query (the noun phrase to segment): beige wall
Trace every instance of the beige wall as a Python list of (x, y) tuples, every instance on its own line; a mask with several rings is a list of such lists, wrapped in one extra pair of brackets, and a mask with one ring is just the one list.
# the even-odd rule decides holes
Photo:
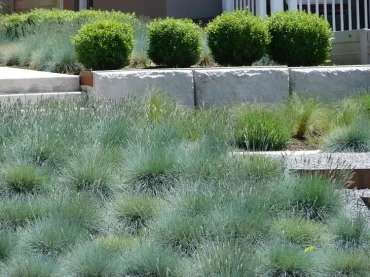
[[(116, 10), (120, 10), (124, 12), (134, 12), (139, 15), (143, 15), (148, 16), (153, 18), (156, 17), (166, 17), (166, 0), (94, 0), (94, 8), (97, 9), (112, 10), (112, 9)], [(187, 1), (189, 0), (184, 0)]]
[(181, 18), (204, 19), (212, 18), (222, 13), (222, 0), (167, 0), (167, 15), (170, 17)]

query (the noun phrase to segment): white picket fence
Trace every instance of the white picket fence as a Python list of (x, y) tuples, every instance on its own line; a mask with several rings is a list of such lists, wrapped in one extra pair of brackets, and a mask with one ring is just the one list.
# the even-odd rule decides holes
[(264, 16), (278, 11), (287, 10), (304, 10), (310, 13), (315, 13), (319, 16), (323, 16), (331, 25), (334, 31), (357, 30), (369, 27), (369, 16), (370, 10), (369, 0), (223, 0), (223, 11), (232, 11), (236, 9), (249, 9), (252, 13)]

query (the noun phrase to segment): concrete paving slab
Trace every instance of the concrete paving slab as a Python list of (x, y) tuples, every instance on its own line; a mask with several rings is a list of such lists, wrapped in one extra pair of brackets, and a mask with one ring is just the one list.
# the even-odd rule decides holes
[(69, 92), (80, 91), (79, 76), (37, 71), (5, 67), (0, 67), (0, 93), (3, 94), (32, 93), (55, 92)]

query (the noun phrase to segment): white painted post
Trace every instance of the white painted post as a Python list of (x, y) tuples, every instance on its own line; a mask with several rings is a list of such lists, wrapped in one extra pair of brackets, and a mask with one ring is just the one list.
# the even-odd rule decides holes
[(58, 0), (57, 3), (57, 4), (58, 9), (62, 9), (60, 10), (64, 9), (64, 1), (62, 0)]
[(349, 26), (349, 30), (352, 30), (352, 7), (351, 2), (353, 1), (349, 0), (348, 3), (348, 14)]
[(335, 17), (336, 17), (335, 0), (332, 0), (332, 24), (333, 30), (335, 33), (336, 29), (336, 21)]
[(257, 14), (262, 15), (260, 16), (265, 17), (267, 14), (267, 2), (263, 0), (262, 1), (258, 1), (256, 4), (256, 10)]
[(223, 0), (222, 5), (223, 3), (223, 11), (226, 12), (230, 12), (234, 11), (235, 7), (234, 6), (234, 0)]
[(340, 0), (340, 15), (341, 27), (341, 31), (344, 31), (344, 11), (343, 4), (343, 0)]
[(319, 17), (319, 2), (320, 1), (316, 0), (316, 3), (315, 8), (317, 16)]
[(365, 29), (368, 29), (368, 11), (369, 13), (368, 8), (367, 0), (364, 0), (364, 6), (365, 22)]
[(303, 5), (302, 0), (299, 0), (299, 10), (302, 11), (303, 9)]
[(327, 14), (327, 0), (324, 0), (324, 17), (326, 21), (328, 19)]
[(82, 10), (87, 9), (87, 0), (79, 0), (79, 10)]
[(293, 11), (297, 10), (298, 6), (298, 4), (297, 0), (289, 0), (288, 5), (289, 10), (295, 10)]
[(360, 13), (359, 0), (356, 0), (356, 15), (357, 23), (356, 27), (357, 25), (357, 30), (360, 30)]
[(309, 13), (310, 15), (311, 11), (311, 1), (309, 0), (307, 0), (307, 13)]
[(283, 11), (284, 9), (284, 5), (283, 1), (285, 0), (271, 0), (270, 4), (271, 8), (271, 13), (280, 12), (278, 11)]

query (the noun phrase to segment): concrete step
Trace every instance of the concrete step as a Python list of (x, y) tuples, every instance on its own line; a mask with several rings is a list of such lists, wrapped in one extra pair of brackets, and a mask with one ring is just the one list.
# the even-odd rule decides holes
[(35, 93), (30, 93), (4, 94), (0, 94), (0, 102), (3, 103), (13, 103), (19, 101), (24, 103), (28, 103), (32, 104), (42, 100), (53, 98), (64, 99), (73, 97), (74, 98), (79, 98), (84, 95), (86, 95), (82, 92), (78, 91), (73, 91), (75, 92), (57, 92)]
[(0, 93), (4, 94), (25, 93), (44, 93), (55, 92), (73, 92), (80, 91), (80, 85), (79, 76), (36, 71), (30, 70), (21, 69), (4, 67), (0, 67)]

